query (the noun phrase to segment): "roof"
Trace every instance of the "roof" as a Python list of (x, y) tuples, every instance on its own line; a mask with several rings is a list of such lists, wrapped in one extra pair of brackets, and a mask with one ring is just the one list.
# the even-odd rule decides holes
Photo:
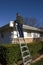
[[(15, 30), (14, 21), (10, 21), (10, 23), (6, 24), (8, 25), (3, 26), (0, 28), (0, 32), (3, 31), (8, 31), (13, 30), (13, 27)], [(40, 32), (43, 32), (43, 30), (41, 29), (30, 26), (26, 25), (23, 25), (23, 29), (28, 30)]]
[(30, 26), (26, 25), (23, 25), (23, 28), (26, 29), (30, 30), (37, 31), (43, 32), (43, 30), (41, 29)]

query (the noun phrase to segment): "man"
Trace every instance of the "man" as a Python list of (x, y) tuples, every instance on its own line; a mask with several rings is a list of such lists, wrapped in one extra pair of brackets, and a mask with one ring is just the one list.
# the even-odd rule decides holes
[(19, 34), (20, 37), (24, 37), (23, 30), (23, 19), (17, 12), (16, 16), (16, 20), (15, 23), (17, 23), (17, 27)]

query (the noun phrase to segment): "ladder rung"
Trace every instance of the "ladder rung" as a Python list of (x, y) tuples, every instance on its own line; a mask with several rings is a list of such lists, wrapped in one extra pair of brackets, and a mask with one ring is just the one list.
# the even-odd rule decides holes
[(24, 61), (24, 65), (25, 65), (31, 62), (33, 60), (31, 59), (29, 60), (25, 62)]
[(28, 47), (26, 46), (21, 46), (21, 48)]
[[(26, 45), (22, 46), (22, 42), (20, 42), (20, 38), (18, 37), (18, 33), (19, 33), (18, 28), (17, 28), (18, 23), (16, 23), (16, 31), (17, 31), (17, 36), (20, 44), (21, 54), (22, 54), (23, 61), (24, 65), (26, 65), (27, 63), (30, 63), (32, 61), (32, 59), (30, 59), (30, 53), (27, 45), (23, 36), (23, 37), (24, 42)], [(26, 47), (28, 50), (25, 50), (23, 51), (23, 48)], [(28, 52), (29, 53), (28, 55), (25, 54), (25, 52)], [(29, 60), (27, 61), (27, 59), (28, 59), (29, 56)], [(25, 60), (25, 58), (28, 58)], [(26, 55), (25, 57), (24, 55)], [(24, 54), (23, 54), (24, 53)], [(25, 61), (24, 60), (25, 60)]]
[(26, 55), (28, 56), (24, 56), (23, 59), (28, 58), (26, 57), (30, 57), (30, 55)]
[(29, 50), (26, 50), (21, 53), (29, 52)]

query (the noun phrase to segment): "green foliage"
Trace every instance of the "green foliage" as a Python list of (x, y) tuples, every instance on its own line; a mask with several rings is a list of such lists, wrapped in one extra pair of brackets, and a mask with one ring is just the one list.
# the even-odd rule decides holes
[(36, 43), (31, 44), (33, 43), (29, 44), (28, 45), (29, 49), (32, 56), (33, 57), (35, 57), (38, 53), (40, 49), (41, 51), (42, 47), (42, 43), (40, 42)]
[(6, 65), (7, 61), (6, 63), (6, 48), (4, 46), (0, 46), (0, 63), (4, 65), (5, 64)]
[(32, 65), (43, 65), (43, 57), (42, 59), (36, 62), (31, 64)]
[[(19, 45), (14, 45), (10, 44), (8, 45), (0, 45), (0, 62), (1, 64), (1, 60), (2, 58), (2, 63), (4, 63), (4, 65), (5, 65), (5, 63), (4, 62), (6, 62), (6, 64), (10, 65), (12, 65), (12, 63), (17, 63), (17, 61), (21, 59), (21, 57)], [(4, 61), (3, 61), (3, 60), (4, 60)]]
[(9, 65), (15, 62), (17, 63), (17, 61), (18, 61), (20, 57), (19, 58), (20, 54), (20, 50), (18, 45), (16, 45), (12, 46), (10, 48), (10, 45), (7, 49), (7, 62), (10, 63)]
[[(16, 63), (20, 60), (22, 60), (20, 49), (19, 44), (3, 44), (1, 45), (0, 46), (0, 63), (2, 64), (3, 62), (3, 65), (12, 65), (12, 63)], [(37, 43), (31, 44), (33, 43), (28, 44), (29, 49), (31, 53), (32, 57), (36, 56), (37, 53), (40, 53), (38, 52), (42, 49), (42, 45), (43, 43), (39, 42), (41, 43)]]

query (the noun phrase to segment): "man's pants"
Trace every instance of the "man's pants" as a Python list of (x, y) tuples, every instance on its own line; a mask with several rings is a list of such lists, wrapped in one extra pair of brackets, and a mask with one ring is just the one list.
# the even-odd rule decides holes
[(23, 30), (23, 25), (19, 23), (18, 24), (17, 26), (19, 34), (20, 37), (24, 37)]

